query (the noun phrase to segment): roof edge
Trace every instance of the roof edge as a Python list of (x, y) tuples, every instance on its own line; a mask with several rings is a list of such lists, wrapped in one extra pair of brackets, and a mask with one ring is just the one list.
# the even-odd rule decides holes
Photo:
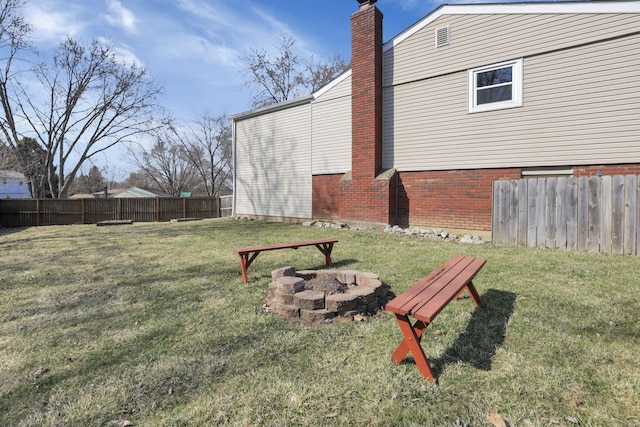
[(247, 119), (256, 116), (261, 115), (268, 112), (273, 112), (286, 109), (291, 108), (309, 103), (314, 99), (314, 95), (308, 95), (301, 97), (266, 106), (243, 112), (229, 116), (232, 121)]
[(535, 2), (499, 3), (469, 4), (444, 4), (434, 10), (426, 16), (391, 39), (383, 45), (383, 52), (388, 51), (423, 28), (443, 15), (478, 14), (514, 14), (518, 13), (529, 14), (535, 13), (540, 14), (599, 13), (640, 13), (640, 1), (631, 0), (629, 1), (583, 1), (545, 2), (541, 3)]
[(349, 68), (325, 85), (312, 94), (315, 100), (321, 96), (348, 78), (352, 75), (352, 70), (353, 69)]

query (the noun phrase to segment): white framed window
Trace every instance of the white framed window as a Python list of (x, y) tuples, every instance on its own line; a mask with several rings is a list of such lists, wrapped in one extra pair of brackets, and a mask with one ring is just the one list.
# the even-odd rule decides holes
[(521, 57), (520, 59), (489, 65), (468, 70), (469, 86), (469, 113), (510, 108), (522, 106), (523, 102), (523, 61)]

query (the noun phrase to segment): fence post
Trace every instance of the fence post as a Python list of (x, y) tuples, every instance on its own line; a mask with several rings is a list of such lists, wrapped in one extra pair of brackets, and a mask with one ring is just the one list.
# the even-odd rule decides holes
[(567, 250), (567, 177), (558, 177), (556, 183), (556, 248)]
[(533, 247), (537, 246), (537, 227), (539, 226), (536, 220), (537, 218), (537, 199), (538, 181), (535, 177), (528, 180), (527, 187), (528, 187), (527, 196), (527, 234), (527, 244), (529, 247)]
[(187, 200), (186, 197), (183, 197), (183, 218), (187, 218), (187, 214), (186, 201)]
[(624, 215), (624, 230), (623, 253), (627, 255), (635, 255), (635, 242), (637, 230), (636, 216), (635, 215), (637, 201), (636, 196), (637, 191), (636, 186), (637, 181), (633, 175), (625, 175), (625, 192)]
[(607, 175), (601, 177), (601, 197), (600, 201), (602, 216), (600, 238), (600, 252), (605, 253), (612, 253), (612, 240), (613, 232), (612, 223), (613, 201), (613, 181), (612, 176), (605, 176)]
[(578, 186), (576, 177), (572, 176), (567, 181), (566, 201), (567, 205), (567, 211), (566, 209), (567, 218), (566, 237), (568, 250), (577, 250), (578, 235), (577, 237), (578, 229)]
[(613, 179), (612, 216), (611, 220), (612, 228), (612, 243), (611, 252), (615, 254), (623, 254), (624, 225), (624, 217), (625, 191), (624, 189), (625, 179), (623, 175), (615, 175)]

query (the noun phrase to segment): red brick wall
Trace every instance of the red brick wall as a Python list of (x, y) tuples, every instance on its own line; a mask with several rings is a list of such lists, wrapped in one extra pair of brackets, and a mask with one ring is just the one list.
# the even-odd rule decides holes
[(391, 199), (390, 194), (395, 185), (395, 178), (389, 180), (374, 180), (376, 179), (362, 180), (342, 181), (342, 189), (343, 199), (341, 206), (340, 214), (342, 219), (357, 221), (388, 224), (394, 221), (395, 214), (394, 210), (395, 206), (391, 204)]
[(619, 164), (617, 165), (605, 165), (583, 166), (575, 166), (573, 169), (573, 174), (578, 177), (583, 176), (593, 176), (599, 173), (606, 175), (640, 175), (640, 164)]
[(312, 204), (313, 218), (318, 219), (327, 219), (370, 222), (387, 224), (393, 222), (395, 217), (395, 194), (396, 184), (395, 177), (389, 180), (341, 180), (342, 174), (336, 175), (319, 175), (313, 176), (313, 200)]
[(342, 176), (340, 173), (339, 175), (314, 175), (312, 178), (312, 210), (313, 218), (320, 219), (342, 219), (341, 213), (342, 187), (340, 180)]
[(408, 172), (397, 173), (390, 181), (340, 181), (342, 175), (319, 175), (313, 177), (313, 217), (317, 219), (335, 219), (392, 224), (478, 230), (491, 230), (492, 189), (493, 181), (505, 179), (520, 179), (521, 169), (504, 169)]
[(397, 223), (402, 226), (426, 226), (489, 231), (491, 229), (492, 189), (493, 181), (505, 179), (519, 179), (522, 171), (518, 168), (511, 169), (496, 169), (408, 172), (399, 173), (398, 198), (398, 212)]

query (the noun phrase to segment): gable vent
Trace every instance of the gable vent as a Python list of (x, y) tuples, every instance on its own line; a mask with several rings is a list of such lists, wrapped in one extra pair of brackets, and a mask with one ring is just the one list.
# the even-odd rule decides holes
[(439, 28), (435, 30), (435, 40), (436, 48), (438, 48), (449, 45), (450, 41), (450, 26), (445, 27)]

